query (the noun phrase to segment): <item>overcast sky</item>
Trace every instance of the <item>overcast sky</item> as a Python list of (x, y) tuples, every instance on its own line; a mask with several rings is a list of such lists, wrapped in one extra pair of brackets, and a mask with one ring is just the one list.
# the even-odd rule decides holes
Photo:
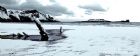
[(139, 21), (140, 23), (140, 1), (138, 0), (0, 0), (0, 5), (6, 7), (8, 9), (18, 9), (22, 10), (27, 9), (36, 9), (41, 12), (45, 14), (49, 14), (53, 16), (54, 16), (55, 19), (64, 20), (86, 20), (94, 18), (101, 18), (109, 20), (121, 20), (130, 19), (132, 21)]

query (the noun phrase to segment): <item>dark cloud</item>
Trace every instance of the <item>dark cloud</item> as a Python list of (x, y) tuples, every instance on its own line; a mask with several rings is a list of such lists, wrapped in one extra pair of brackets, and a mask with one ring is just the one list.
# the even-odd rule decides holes
[(87, 6), (78, 6), (81, 8), (94, 11), (107, 11), (99, 5), (93, 5), (95, 6), (89, 5), (85, 5)]
[(56, 2), (56, 0), (48, 0), (51, 2)]
[(45, 9), (46, 13), (48, 13), (54, 15), (60, 16), (58, 15), (64, 14), (73, 15), (73, 12), (66, 10), (68, 9), (60, 5), (56, 4), (53, 5), (47, 6), (46, 7), (46, 11)]
[(0, 0), (0, 6), (6, 7), (6, 8), (10, 9), (17, 6), (19, 4), (15, 1), (17, 0)]
[(14, 0), (0, 0), (0, 4), (11, 5), (17, 4), (18, 3)]
[(19, 8), (24, 9), (36, 9), (44, 7), (43, 6), (35, 0), (26, 0), (26, 2), (20, 5), (19, 4)]
[(79, 6), (79, 8), (86, 9), (85, 14), (90, 15), (95, 11), (101, 11), (102, 12), (107, 11), (98, 4), (96, 5), (91, 5)]
[(93, 15), (92, 14), (93, 11), (91, 10), (87, 10), (86, 9), (85, 14), (89, 15)]
[[(67, 8), (66, 8), (62, 6), (57, 3), (55, 3), (55, 0), (54, 0), (50, 2), (54, 2), (54, 4), (45, 6), (41, 5), (40, 3), (35, 0), (28, 0), (24, 3), (20, 5), (16, 5), (18, 4), (14, 1), (16, 0), (0, 0), (0, 3), (3, 3), (5, 5), (1, 5), (9, 9), (17, 9), (24, 10), (31, 9), (35, 9), (45, 14), (49, 14), (53, 16), (59, 16), (63, 14), (73, 15), (73, 12), (68, 11)], [(9, 4), (8, 5), (8, 3), (9, 3)], [(11, 4), (11, 5), (10, 6), (10, 4)]]

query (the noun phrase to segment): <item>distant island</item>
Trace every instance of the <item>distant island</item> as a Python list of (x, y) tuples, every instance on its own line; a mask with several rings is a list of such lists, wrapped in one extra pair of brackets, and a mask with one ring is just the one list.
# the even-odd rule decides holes
[(77, 21), (80, 22), (129, 22), (131, 21), (127, 19), (127, 20), (115, 21), (111, 21), (103, 19), (90, 19), (86, 21)]

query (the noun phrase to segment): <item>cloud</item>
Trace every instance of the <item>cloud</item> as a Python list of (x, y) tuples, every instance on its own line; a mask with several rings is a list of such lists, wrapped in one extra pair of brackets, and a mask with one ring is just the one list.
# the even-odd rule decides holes
[(0, 0), (0, 4), (11, 5), (17, 4), (16, 0)]
[(44, 10), (47, 12), (45, 13), (48, 13), (52, 15), (58, 16), (63, 14), (72, 15), (73, 15), (73, 12), (66, 10), (68, 9), (58, 4), (53, 4), (55, 5), (46, 6)]
[(95, 11), (99, 11), (102, 12), (107, 11), (105, 9), (98, 4), (94, 5), (89, 5), (79, 6), (79, 8), (85, 9), (85, 14), (90, 15)]
[(90, 6), (78, 6), (81, 8), (94, 11), (106, 11), (106, 10), (102, 8), (102, 7), (98, 5), (94, 6), (88, 5)]
[(93, 11), (91, 10), (87, 10), (86, 9), (85, 14), (89, 15), (93, 15), (92, 14)]
[(51, 2), (56, 2), (56, 0), (48, 0)]
[(61, 16), (62, 14), (73, 15), (73, 12), (66, 10), (68, 9), (64, 7), (57, 3), (55, 3), (55, 0), (49, 2), (54, 2), (54, 4), (50, 5), (44, 6), (36, 0), (25, 0), (27, 1), (19, 5), (18, 6), (18, 2), (15, 0), (0, 0), (0, 4), (5, 7), (9, 9), (18, 9), (22, 10), (25, 9), (23, 10), (31, 9), (35, 9), (45, 14), (49, 14), (53, 16)]

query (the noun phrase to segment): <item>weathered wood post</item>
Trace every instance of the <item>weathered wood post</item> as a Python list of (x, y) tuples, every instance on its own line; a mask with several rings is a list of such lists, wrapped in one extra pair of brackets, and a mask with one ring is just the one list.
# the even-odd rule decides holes
[(17, 33), (17, 39), (22, 39), (20, 38), (24, 36), (23, 35), (19, 33)]
[(62, 30), (62, 25), (60, 28), (60, 35), (61, 35), (63, 31)]
[(33, 17), (33, 22), (35, 22), (35, 23), (38, 28), (40, 32), (41, 37), (41, 41), (48, 41), (49, 38), (48, 35), (44, 29), (41, 25), (41, 21), (40, 23), (39, 19), (36, 19), (33, 15), (32, 19)]
[(13, 33), (12, 36), (13, 40), (16, 36), (16, 34)]
[(23, 40), (25, 40), (29, 37), (31, 37), (29, 35), (24, 32), (21, 32), (25, 35), (24, 36)]

